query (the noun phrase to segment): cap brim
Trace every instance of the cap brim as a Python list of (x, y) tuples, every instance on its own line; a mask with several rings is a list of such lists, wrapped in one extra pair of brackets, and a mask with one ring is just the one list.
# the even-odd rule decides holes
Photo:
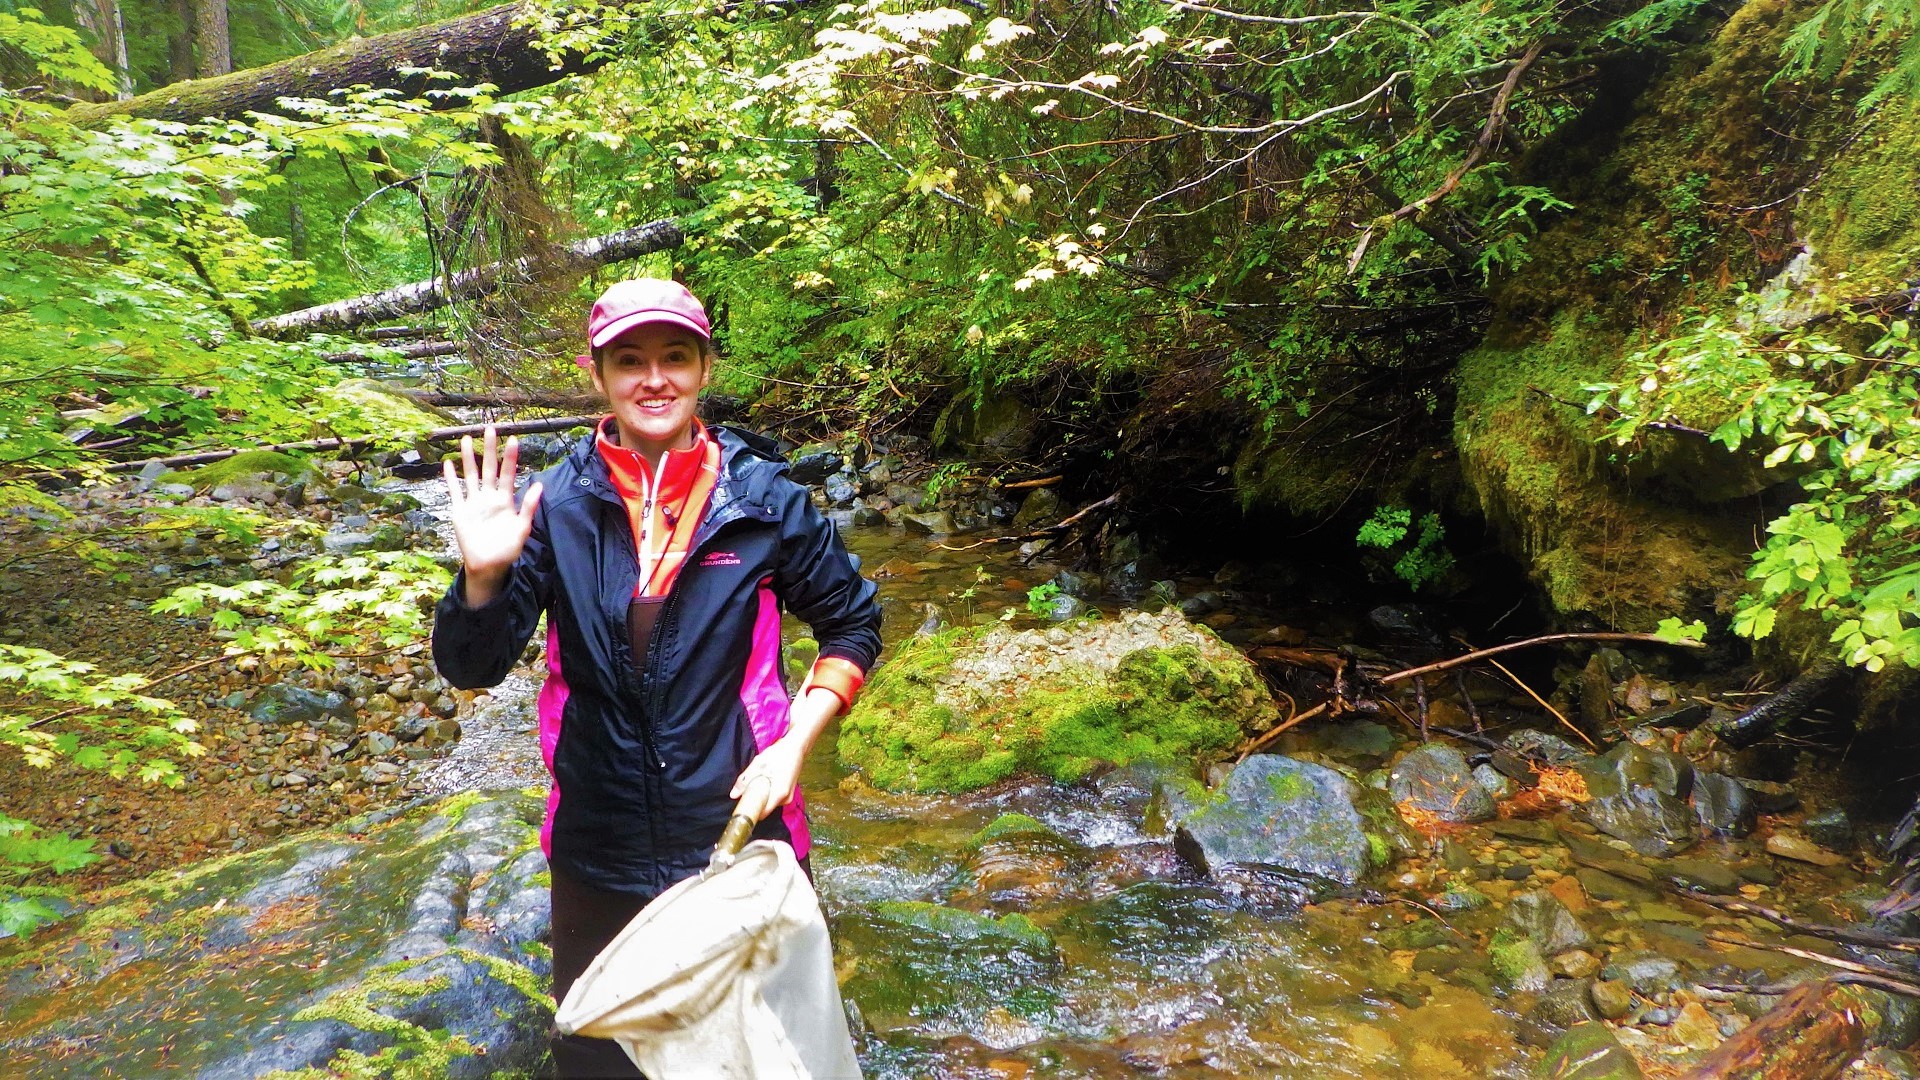
[(656, 322), (672, 324), (687, 330), (704, 341), (710, 340), (710, 333), (686, 317), (673, 312), (661, 310), (647, 310), (631, 313), (613, 321), (591, 336), (590, 343), (595, 348), (602, 347), (636, 326)]

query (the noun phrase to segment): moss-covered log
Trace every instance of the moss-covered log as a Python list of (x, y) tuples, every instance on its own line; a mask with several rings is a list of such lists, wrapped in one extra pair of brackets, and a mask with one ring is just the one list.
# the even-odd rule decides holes
[(540, 33), (528, 4), (508, 3), (473, 14), (353, 41), (258, 68), (174, 84), (128, 100), (77, 105), (66, 115), (79, 124), (121, 115), (180, 122), (237, 118), (249, 112), (286, 113), (279, 99), (323, 97), (332, 89), (365, 86), (417, 95), (432, 85), (420, 71), (427, 69), (455, 73), (461, 86), (489, 82), (505, 94), (547, 85), (565, 76), (589, 72), (607, 61), (607, 52), (563, 54), (556, 64), (536, 42)]

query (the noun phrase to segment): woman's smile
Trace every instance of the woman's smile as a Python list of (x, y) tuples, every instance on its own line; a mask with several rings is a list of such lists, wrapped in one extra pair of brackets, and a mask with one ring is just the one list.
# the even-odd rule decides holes
[(623, 445), (650, 457), (690, 444), (699, 391), (708, 383), (711, 366), (699, 338), (674, 324), (657, 322), (638, 325), (604, 347), (593, 372), (595, 387), (607, 396)]

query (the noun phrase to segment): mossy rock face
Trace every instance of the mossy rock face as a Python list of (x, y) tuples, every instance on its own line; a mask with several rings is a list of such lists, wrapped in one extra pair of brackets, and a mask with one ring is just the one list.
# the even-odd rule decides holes
[(221, 486), (258, 478), (265, 479), (284, 478), (290, 481), (310, 474), (311, 468), (308, 460), (284, 453), (257, 450), (243, 452), (192, 470), (165, 474), (162, 478), (163, 482), (187, 484), (202, 492)]
[(1016, 913), (997, 917), (926, 902), (910, 901), (894, 901), (875, 904), (872, 913), (885, 921), (929, 931), (951, 940), (967, 942), (995, 939), (1026, 950), (1039, 957), (1051, 957), (1058, 951), (1052, 936), (1024, 915)]
[(874, 785), (895, 790), (960, 791), (975, 789), (1018, 774), (1035, 774), (1070, 783), (1102, 765), (1158, 759), (1201, 760), (1231, 748), (1247, 735), (1270, 727), (1277, 713), (1259, 674), (1241, 654), (1171, 610), (1156, 615), (1134, 612), (1114, 622), (1085, 621), (1043, 630), (963, 629), (911, 642), (877, 671), (842, 726), (837, 749), (843, 761), (864, 771)]
[(280, 1071), (305, 1080), (339, 1076), (481, 1077), (535, 1066), (544, 1053), (548, 1024), (547, 894), (534, 880), (547, 866), (537, 844), (542, 799), (534, 793), (466, 795), (374, 825), (367, 819), (293, 836), (268, 847), (135, 881), (90, 898), (95, 905), (27, 938), (0, 943), (0, 1038), (12, 1078), (73, 1077), (72, 1046), (86, 1047), (88, 1076), (265, 1077)]

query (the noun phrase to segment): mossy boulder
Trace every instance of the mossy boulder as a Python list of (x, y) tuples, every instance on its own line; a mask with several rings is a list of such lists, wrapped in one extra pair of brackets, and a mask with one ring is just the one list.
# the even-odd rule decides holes
[(159, 481), (166, 483), (184, 483), (202, 493), (217, 487), (269, 482), (282, 483), (306, 477), (311, 473), (311, 465), (306, 459), (275, 451), (256, 450), (242, 452), (191, 470), (164, 474)]
[(1157, 614), (1131, 613), (1116, 621), (1086, 620), (1044, 630), (959, 629), (909, 642), (876, 673), (842, 726), (837, 749), (843, 761), (864, 771), (874, 785), (894, 790), (959, 791), (975, 789), (1018, 774), (1034, 774), (1072, 783), (1103, 764), (1123, 765), (1142, 760), (1203, 760), (1225, 752), (1251, 733), (1271, 727), (1277, 710), (1251, 662), (1204, 628), (1191, 625), (1175, 610)]
[(252, 1078), (292, 1069), (298, 1075), (478, 1077), (534, 1068), (544, 1055), (550, 1019), (547, 894), (539, 881), (547, 866), (537, 844), (542, 801), (535, 793), (464, 794), (376, 825), (368, 817), (288, 838), (272, 846), (136, 881), (88, 898), (87, 908), (22, 940), (0, 942), (0, 1037), (11, 1078), (74, 1077), (73, 1046), (86, 1047), (85, 1075)]

